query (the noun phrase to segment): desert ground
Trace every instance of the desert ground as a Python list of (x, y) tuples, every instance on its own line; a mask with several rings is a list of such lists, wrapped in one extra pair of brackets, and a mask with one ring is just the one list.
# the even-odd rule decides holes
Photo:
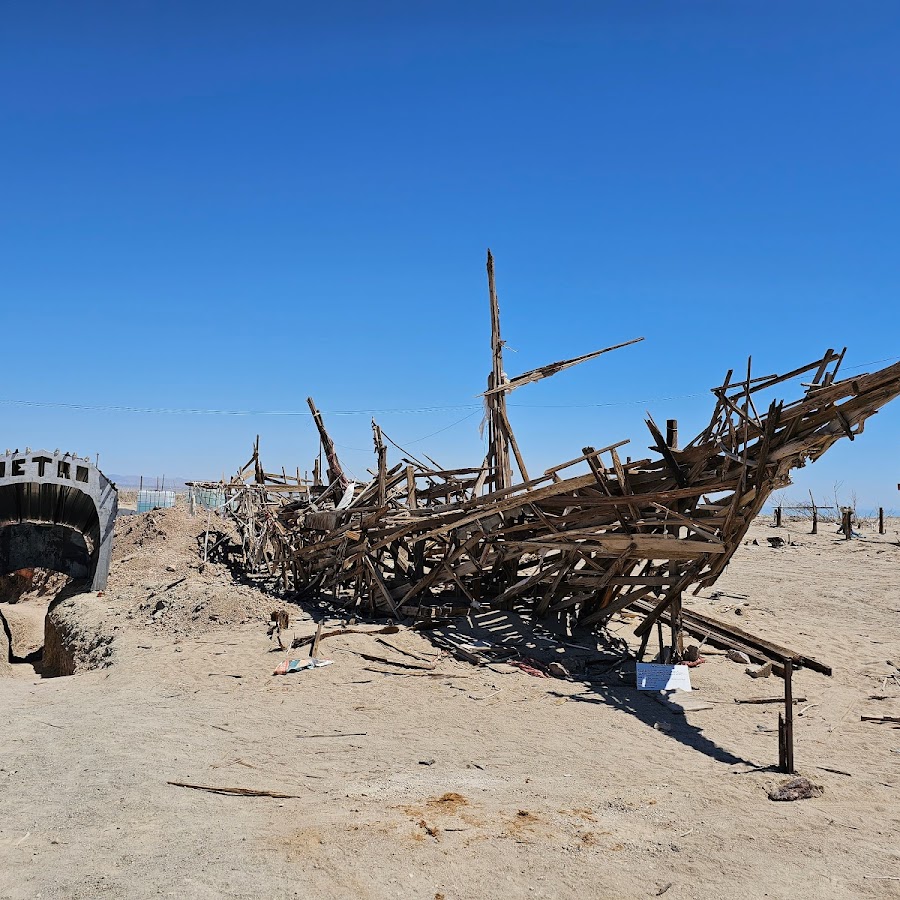
[[(309, 647), (280, 652), (266, 631), (272, 609), (290, 613), (289, 639), (347, 626), (346, 616), (324, 606), (293, 605), (238, 582), (223, 564), (199, 565), (198, 546), (206, 522), (181, 508), (119, 518), (109, 589), (62, 599), (52, 615), (72, 650), (72, 677), (40, 677), (41, 663), (17, 662), (41, 646), (45, 596), (0, 605), (13, 647), (0, 646), (0, 898), (190, 897), (195, 898), (618, 898), (900, 898), (900, 731), (890, 723), (861, 721), (861, 716), (900, 716), (900, 522), (892, 520), (884, 537), (868, 527), (848, 543), (826, 522), (811, 536), (808, 523), (757, 521), (720, 582), (685, 603), (833, 665), (832, 678), (802, 669), (794, 675), (796, 770), (825, 790), (815, 799), (773, 803), (767, 791), (787, 777), (776, 771), (778, 704), (738, 704), (735, 699), (780, 697), (781, 679), (752, 679), (741, 665), (702, 647), (703, 663), (690, 670), (696, 694), (706, 708), (679, 715), (634, 684), (634, 665), (609, 665), (610, 643), (589, 644), (586, 635), (558, 639), (515, 613), (488, 613), (438, 629), (441, 635), (508, 645), (525, 658), (561, 661), (570, 678), (534, 677), (509, 662), (480, 667), (453, 657), (418, 630), (372, 633), (388, 621), (356, 621), (356, 632), (324, 638), (317, 654), (333, 664), (279, 677), (272, 672), (284, 658), (308, 658)], [(635, 647), (634, 620), (619, 616), (610, 625), (611, 638)], [(273, 792), (281, 797), (215, 793), (172, 783)], [(789, 542), (776, 550), (765, 539), (778, 535)]]

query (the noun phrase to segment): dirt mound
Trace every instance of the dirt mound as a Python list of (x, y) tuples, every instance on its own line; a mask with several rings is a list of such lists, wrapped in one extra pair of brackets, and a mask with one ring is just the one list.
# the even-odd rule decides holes
[(126, 609), (128, 618), (137, 624), (176, 635), (195, 635), (223, 626), (233, 626), (256, 620), (268, 621), (272, 609), (289, 607), (252, 586), (236, 582), (230, 569), (221, 562), (202, 562), (203, 548), (234, 537), (229, 520), (215, 515), (211, 517), (207, 542), (207, 516), (199, 513), (192, 517), (184, 505), (117, 519), (111, 572), (105, 595), (110, 609)]

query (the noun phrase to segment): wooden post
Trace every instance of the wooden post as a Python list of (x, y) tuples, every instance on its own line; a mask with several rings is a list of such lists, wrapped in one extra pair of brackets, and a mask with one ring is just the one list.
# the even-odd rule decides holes
[[(509, 453), (509, 443), (505, 427), (506, 413), (506, 390), (487, 395), (489, 442), (493, 457), (493, 470), (490, 477), (494, 490), (502, 490), (512, 485), (512, 472)], [(488, 381), (488, 391), (503, 385), (503, 342), (501, 336), (499, 306), (495, 283), (493, 255), (487, 250), (487, 269), (489, 292), (491, 328), (492, 369)]]
[(646, 651), (646, 650), (652, 631), (647, 631), (642, 638), (640, 646), (637, 654), (636, 659), (639, 662), (643, 661)]
[(782, 508), (779, 504), (779, 506), (775, 508), (775, 526), (780, 528), (782, 525)]
[(209, 509), (208, 514), (205, 533), (202, 560), (199, 570), (201, 574), (204, 570), (208, 558), (209, 536), (211, 521), (211, 509)]
[(885, 534), (884, 521), (884, 509), (881, 507), (879, 507), (879, 534)]
[(678, 424), (677, 419), (667, 419), (667, 432), (666, 443), (669, 448), (674, 450), (678, 450)]
[(669, 661), (673, 663), (682, 661), (683, 655), (683, 637), (682, 614), (682, 595), (679, 590), (673, 598), (670, 609), (672, 642), (672, 657)]
[(412, 465), (406, 466), (407, 490), (407, 505), (410, 510), (414, 510), (418, 508), (415, 478), (415, 471)]
[(350, 483), (343, 471), (333, 443), (324, 425), (323, 419), (312, 398), (308, 397), (307, 402), (313, 417), (313, 421), (317, 428), (328, 465), (328, 471), (329, 483), (338, 482), (340, 491), (344, 491)]
[(379, 507), (384, 507), (386, 503), (386, 448), (382, 439), (382, 431), (373, 418), (372, 422), (373, 436), (377, 462), (378, 502)]
[(782, 772), (789, 774), (794, 773), (793, 720), (792, 671), (793, 667), (793, 658), (785, 658), (783, 662), (784, 670), (784, 695), (785, 709), (783, 714), (779, 714), (779, 766)]
[(309, 654), (310, 658), (316, 658), (317, 656), (319, 645), (322, 635), (324, 619), (318, 623), (315, 636), (310, 648)]
[(852, 512), (851, 508), (847, 507), (842, 510), (842, 529), (845, 536), (845, 540), (850, 540), (852, 536)]
[(817, 507), (815, 503), (814, 498), (810, 489), (810, 496), (812, 511), (812, 525), (811, 534), (818, 534), (818, 528)]

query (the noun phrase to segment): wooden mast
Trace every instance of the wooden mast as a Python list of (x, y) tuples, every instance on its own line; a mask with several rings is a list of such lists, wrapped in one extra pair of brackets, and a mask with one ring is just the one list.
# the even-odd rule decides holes
[(488, 392), (486, 396), (489, 442), (488, 465), (492, 467), (489, 480), (494, 490), (502, 490), (512, 485), (512, 472), (509, 453), (509, 440), (505, 425), (508, 421), (506, 413), (506, 391), (501, 389), (504, 382), (503, 363), (503, 342), (501, 336), (499, 307), (495, 284), (494, 265), (492, 253), (488, 248), (487, 255), (487, 269), (490, 303), (491, 331), (492, 369), (488, 379)]

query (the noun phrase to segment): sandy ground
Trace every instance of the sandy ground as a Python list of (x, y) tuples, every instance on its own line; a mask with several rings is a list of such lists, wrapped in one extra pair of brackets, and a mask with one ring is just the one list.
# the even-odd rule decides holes
[[(66, 678), (40, 679), (28, 665), (4, 666), (0, 681), (0, 897), (467, 898), (879, 898), (900, 897), (900, 731), (887, 724), (860, 722), (860, 715), (900, 715), (900, 548), (895, 521), (887, 534), (844, 543), (828, 525), (814, 538), (803, 524), (777, 531), (758, 522), (722, 580), (690, 603), (709, 614), (736, 618), (742, 627), (832, 663), (832, 679), (805, 670), (795, 674), (797, 770), (825, 788), (823, 797), (791, 803), (772, 803), (766, 790), (784, 778), (770, 768), (777, 759), (777, 706), (737, 705), (734, 698), (780, 696), (780, 679), (755, 679), (717, 653), (692, 671), (693, 685), (712, 708), (677, 716), (615, 672), (555, 680), (475, 666), (446, 657), (417, 632), (331, 637), (320, 650), (334, 665), (278, 678), (271, 671), (284, 657), (265, 634), (268, 612), (281, 605), (248, 586), (235, 585), (219, 566), (197, 570), (197, 521), (170, 510), (121, 520), (111, 585), (105, 596), (84, 595), (64, 602), (60, 613), (85, 630), (113, 636), (103, 653), (90, 657), (101, 668)], [(576, 666), (585, 654), (538, 636), (513, 615), (480, 623), (501, 641), (516, 633), (534, 655)], [(285, 799), (226, 796), (170, 785), (169, 781), (270, 790), (296, 796)], [(294, 634), (312, 635), (316, 624), (310, 615), (290, 606)], [(797, 543), (776, 551), (764, 539), (777, 533)], [(634, 622), (616, 620), (611, 630), (630, 636)]]

